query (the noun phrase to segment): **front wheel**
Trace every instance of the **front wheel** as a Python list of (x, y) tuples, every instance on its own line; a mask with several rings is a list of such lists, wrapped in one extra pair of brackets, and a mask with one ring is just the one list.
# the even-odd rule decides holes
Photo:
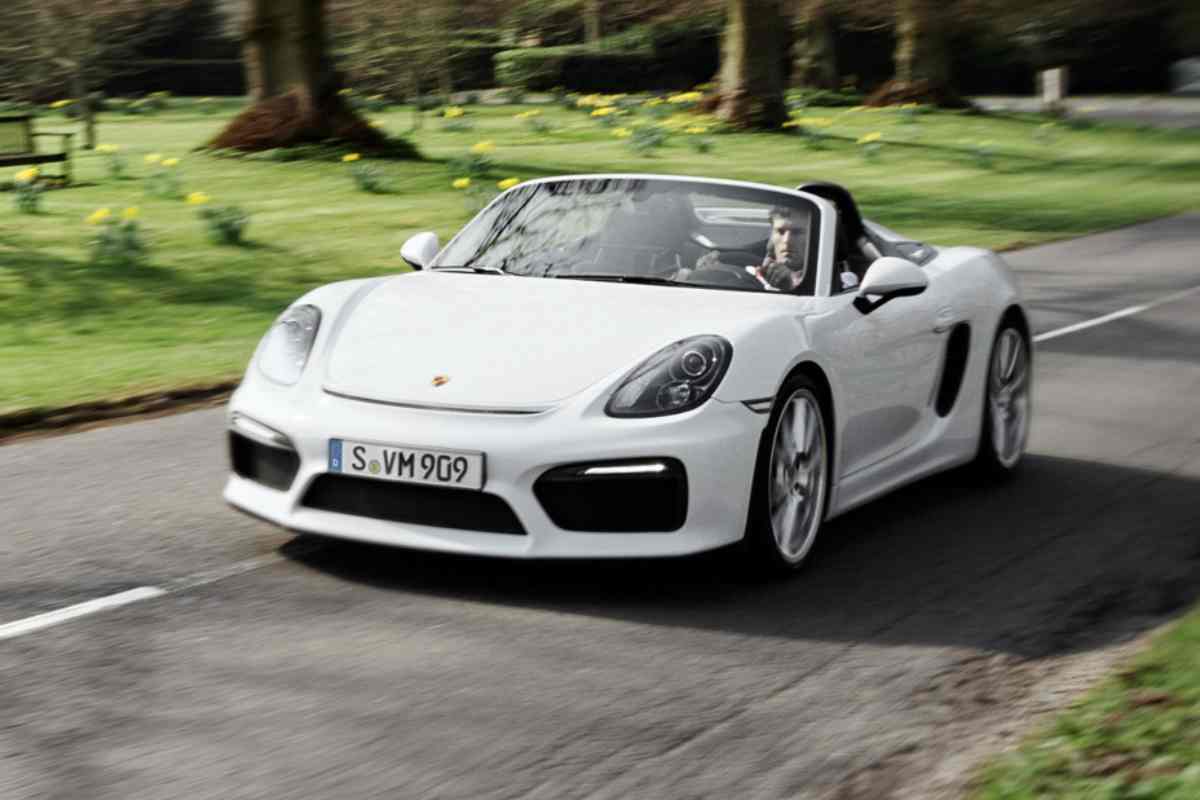
[(786, 381), (778, 396), (760, 446), (753, 487), (746, 539), (747, 550), (755, 566), (773, 572), (792, 572), (799, 569), (812, 550), (825, 514), (828, 492), (830, 460), (826, 417), (817, 386), (807, 376), (797, 375)]
[(978, 471), (990, 476), (1003, 478), (1012, 474), (1018, 466), (1026, 448), (1031, 414), (1031, 393), (1032, 373), (1029, 344), (1024, 334), (1011, 323), (1005, 323), (998, 333), (992, 349), (985, 392), (985, 403), (979, 450), (975, 464)]

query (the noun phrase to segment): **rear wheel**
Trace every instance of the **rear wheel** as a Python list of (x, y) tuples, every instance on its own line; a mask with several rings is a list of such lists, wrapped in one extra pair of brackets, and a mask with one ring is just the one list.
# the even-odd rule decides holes
[(999, 331), (993, 346), (989, 364), (980, 447), (975, 464), (977, 470), (994, 477), (1005, 477), (1012, 474), (1018, 466), (1026, 448), (1031, 414), (1031, 390), (1032, 374), (1029, 344), (1024, 334), (1010, 322), (1006, 322)]
[(778, 396), (759, 449), (746, 537), (747, 550), (755, 566), (773, 572), (792, 572), (799, 569), (811, 552), (825, 514), (828, 493), (829, 449), (826, 416), (816, 384), (805, 375), (797, 375), (786, 381)]

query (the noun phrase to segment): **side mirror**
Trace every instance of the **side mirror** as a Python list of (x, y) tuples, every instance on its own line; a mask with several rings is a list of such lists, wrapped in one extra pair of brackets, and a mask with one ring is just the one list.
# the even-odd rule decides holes
[[(928, 278), (922, 269), (906, 259), (885, 256), (874, 261), (868, 269), (859, 288), (854, 304), (862, 313), (868, 313), (894, 298), (921, 294), (928, 286)], [(868, 296), (878, 298), (873, 301)]]
[(432, 232), (423, 232), (411, 236), (402, 246), (400, 256), (416, 270), (420, 270), (427, 266), (436, 256), (440, 249), (439, 241), (437, 235)]

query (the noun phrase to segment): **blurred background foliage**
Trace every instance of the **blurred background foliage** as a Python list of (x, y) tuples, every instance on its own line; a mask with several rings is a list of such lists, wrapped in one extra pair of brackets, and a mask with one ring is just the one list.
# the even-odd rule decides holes
[[(361, 0), (327, 0), (335, 62), (347, 84), (400, 101), (416, 95), (501, 86), (588, 91), (686, 88), (713, 79), (720, 60), (722, 30), (735, 0), (702, 0), (685, 4), (674, 0), (404, 0), (384, 3)], [(851, 87), (867, 94), (896, 75), (900, 40), (918, 21), (922, 51), (940, 59), (963, 95), (1032, 93), (1037, 69), (1069, 65), (1072, 93), (1156, 92), (1167, 89), (1169, 63), (1200, 52), (1200, 4), (1187, 0), (948, 0), (934, 4), (928, 0), (759, 0), (752, 5), (780, 15), (774, 31), (790, 85), (829, 89)], [(128, 96), (145, 93), (149, 87), (182, 95), (242, 95), (247, 93), (240, 56), (242, 3), (237, 0), (102, 0), (86, 4), (62, 0), (9, 0), (0, 7), (0, 30), (21, 33), (0, 44), (0, 98), (40, 102), (92, 92)]]

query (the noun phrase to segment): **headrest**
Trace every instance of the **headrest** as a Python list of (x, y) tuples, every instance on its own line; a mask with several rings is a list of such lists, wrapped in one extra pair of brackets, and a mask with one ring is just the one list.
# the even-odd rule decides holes
[(837, 184), (825, 181), (812, 181), (797, 186), (795, 190), (819, 196), (833, 203), (838, 212), (841, 223), (850, 241), (855, 241), (864, 235), (862, 218), (856, 204), (848, 190)]

